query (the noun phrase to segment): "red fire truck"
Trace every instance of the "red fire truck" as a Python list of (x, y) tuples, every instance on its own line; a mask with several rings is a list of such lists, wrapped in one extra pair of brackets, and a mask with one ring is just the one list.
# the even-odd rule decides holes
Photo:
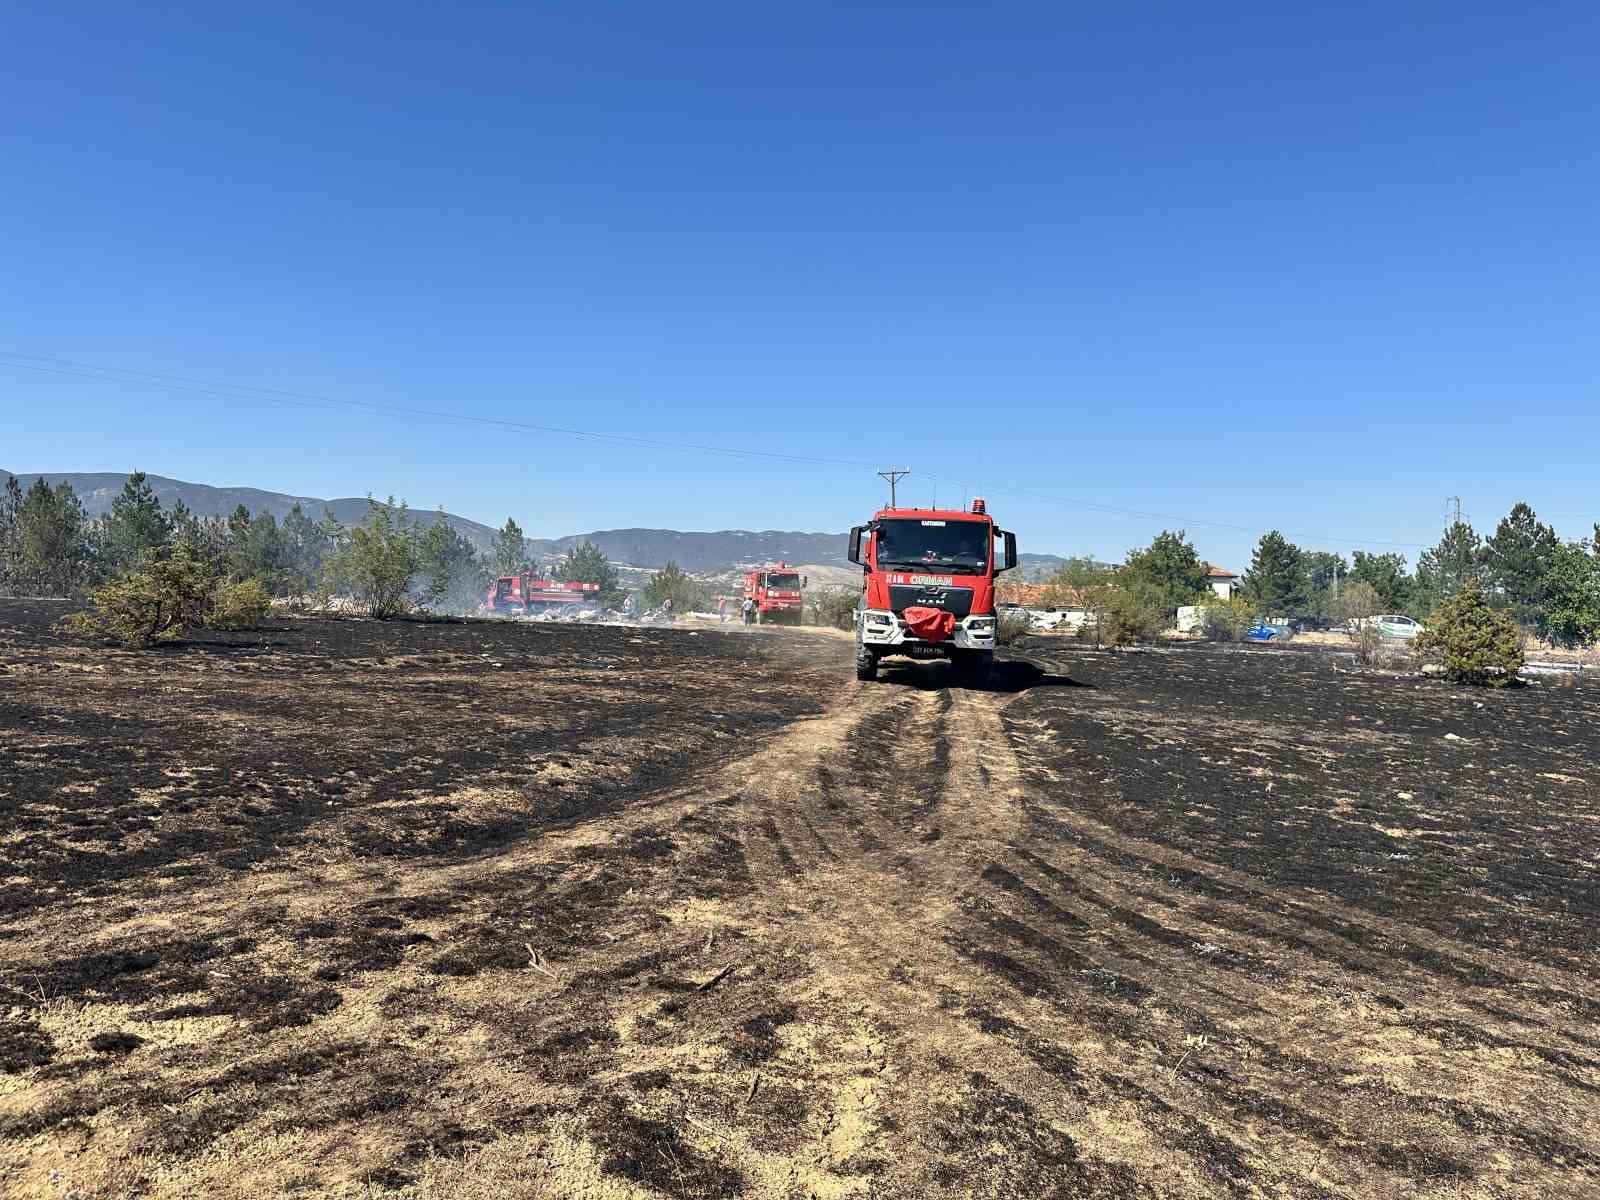
[(490, 614), (501, 613), (538, 613), (557, 608), (576, 607), (594, 600), (599, 589), (599, 584), (560, 581), (534, 578), (529, 572), (499, 577), (491, 583), (485, 602), (480, 607), (480, 611)]
[(748, 572), (744, 576), (743, 598), (755, 600), (757, 619), (763, 623), (784, 623), (798, 625), (802, 619), (805, 578), (784, 563), (779, 563)]
[(996, 633), (995, 576), (1017, 565), (1016, 535), (996, 527), (982, 499), (975, 499), (971, 511), (900, 508), (880, 509), (868, 525), (851, 529), (848, 558), (864, 568), (864, 593), (856, 618), (856, 678), (874, 680), (882, 657), (900, 655), (919, 659), (947, 658), (968, 683), (987, 683), (992, 667)]

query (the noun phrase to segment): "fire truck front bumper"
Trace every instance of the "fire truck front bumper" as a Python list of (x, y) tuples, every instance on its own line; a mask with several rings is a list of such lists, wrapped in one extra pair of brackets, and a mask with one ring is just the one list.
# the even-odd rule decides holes
[(996, 618), (992, 615), (972, 615), (958, 620), (952, 636), (942, 642), (931, 642), (920, 639), (910, 633), (903, 619), (890, 611), (867, 609), (858, 618), (859, 635), (863, 644), (889, 652), (914, 653), (938, 649), (993, 650), (995, 645)]

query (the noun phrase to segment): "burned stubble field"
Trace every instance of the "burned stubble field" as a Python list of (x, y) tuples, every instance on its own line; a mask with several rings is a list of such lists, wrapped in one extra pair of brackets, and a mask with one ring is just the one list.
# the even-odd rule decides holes
[(850, 681), (848, 643), (807, 633), (298, 621), (140, 654), (64, 648), (47, 635), (56, 606), (0, 601), (0, 1195), (26, 1197), (350, 1195), (439, 1197), (1600, 1196), (1599, 696), (1580, 687), (1478, 692), (1425, 681), (1335, 673), (1326, 657), (1271, 649), (1101, 655), (1046, 641), (1023, 647), (986, 692), (952, 689), (940, 665), (891, 670), (872, 686)]

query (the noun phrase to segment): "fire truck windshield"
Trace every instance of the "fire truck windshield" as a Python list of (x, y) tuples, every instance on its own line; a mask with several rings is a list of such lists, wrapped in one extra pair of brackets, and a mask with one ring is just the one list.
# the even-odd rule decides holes
[(952, 520), (882, 519), (876, 525), (876, 561), (879, 568), (924, 568), (936, 566), (980, 573), (987, 569), (990, 549), (990, 527), (987, 521)]
[(766, 585), (769, 589), (782, 590), (798, 590), (800, 586), (800, 578), (798, 573), (768, 573), (766, 577)]

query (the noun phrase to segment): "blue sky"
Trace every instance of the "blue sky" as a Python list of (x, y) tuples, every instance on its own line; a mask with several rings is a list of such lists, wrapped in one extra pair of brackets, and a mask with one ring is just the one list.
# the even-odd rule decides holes
[(1108, 5), (600, 4), (8, 5), (0, 60), (0, 360), (44, 366), (47, 357), (393, 406), (846, 461), (811, 465), (604, 442), (334, 405), (280, 405), (0, 365), (0, 466), (20, 470), (129, 470), (317, 495), (387, 493), (545, 535), (621, 525), (838, 529), (869, 516), (883, 490), (864, 463), (911, 466), (910, 500), (948, 502), (977, 487), (1029, 550), (1118, 556), (1165, 525), (1185, 525), (1208, 558), (1242, 568), (1256, 533), (1274, 526), (1321, 548), (1435, 541), (1451, 494), (1483, 529), (1524, 498), (1573, 537), (1598, 518), (1596, 394), (1600, 267), (1600, 10), (1591, 4)]

